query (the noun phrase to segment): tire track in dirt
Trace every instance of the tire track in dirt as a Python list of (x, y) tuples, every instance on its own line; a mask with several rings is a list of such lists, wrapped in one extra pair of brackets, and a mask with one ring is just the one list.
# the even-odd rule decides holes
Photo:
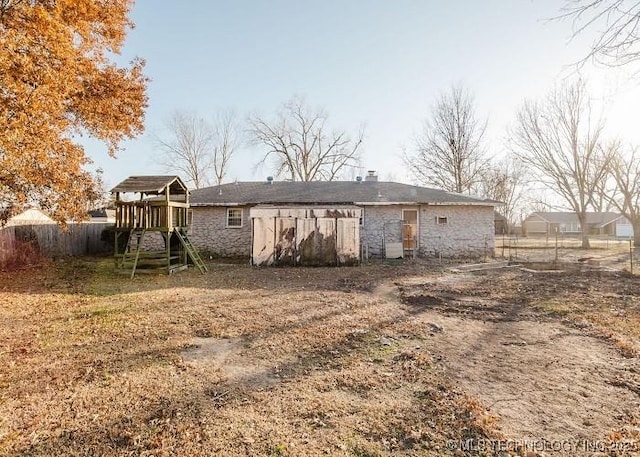
[(427, 329), (435, 323), (443, 328), (442, 332), (431, 332), (425, 343), (429, 350), (440, 357), (452, 379), (472, 395), (480, 399), (499, 420), (501, 431), (509, 438), (519, 440), (606, 440), (613, 431), (631, 428), (636, 432), (640, 409), (640, 396), (637, 390), (640, 368), (638, 358), (624, 358), (611, 343), (587, 334), (556, 319), (540, 316), (524, 303), (505, 303), (486, 297), (452, 293), (448, 287), (440, 287), (448, 282), (467, 284), (472, 288), (474, 282), (483, 280), (470, 274), (451, 274), (432, 278), (409, 278), (396, 283), (400, 292), (394, 294), (384, 287), (378, 291), (388, 298), (399, 300), (413, 316), (415, 324)]

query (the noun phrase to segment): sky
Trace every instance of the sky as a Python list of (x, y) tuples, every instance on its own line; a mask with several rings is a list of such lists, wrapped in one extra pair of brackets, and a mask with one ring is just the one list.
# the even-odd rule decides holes
[[(375, 169), (382, 180), (412, 182), (401, 156), (403, 149), (411, 151), (436, 99), (454, 85), (462, 85), (474, 95), (477, 117), (488, 121), (485, 145), (488, 155), (498, 160), (505, 155), (506, 132), (523, 100), (541, 98), (556, 85), (578, 76), (574, 63), (586, 55), (596, 29), (571, 40), (572, 23), (548, 19), (558, 15), (562, 0), (454, 0), (447, 2), (431, 0), (329, 0), (310, 2), (287, 0), (186, 1), (138, 0), (130, 16), (135, 24), (117, 61), (123, 65), (137, 56), (146, 60), (146, 74), (151, 80), (148, 88), (149, 102), (143, 135), (124, 143), (116, 159), (108, 157), (102, 144), (86, 139), (84, 143), (93, 168), (102, 167), (107, 189), (131, 175), (167, 174), (152, 134), (166, 134), (164, 124), (174, 110), (190, 111), (208, 119), (225, 110), (234, 110), (242, 122), (250, 115), (273, 117), (282, 104), (296, 96), (304, 97), (310, 106), (324, 109), (329, 114), (328, 126), (355, 134), (364, 126), (361, 175)], [(600, 68), (588, 63), (578, 73), (587, 80), (601, 115), (606, 118), (607, 134), (640, 144), (640, 132), (636, 121), (640, 103), (640, 80), (631, 76), (632, 69)], [(274, 173), (268, 166), (256, 167), (266, 150), (247, 141), (232, 160), (226, 181), (262, 180)]]

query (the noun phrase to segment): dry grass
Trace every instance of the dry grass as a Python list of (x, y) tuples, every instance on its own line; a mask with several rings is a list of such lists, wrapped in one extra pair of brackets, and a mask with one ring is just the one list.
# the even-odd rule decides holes
[(113, 274), (111, 260), (75, 260), (53, 263), (42, 269), (0, 276), (0, 342), (0, 455), (388, 455), (407, 454), (449, 455), (446, 441), (488, 437), (493, 420), (475, 400), (450, 382), (429, 351), (420, 348), (421, 337), (404, 306), (373, 292), (377, 284), (407, 275), (429, 273), (422, 264), (341, 269), (253, 269), (243, 266), (215, 267), (204, 277), (190, 271), (174, 276), (137, 277), (132, 281)]
[[(496, 436), (499, 420), (451, 379), (436, 353), (429, 350), (429, 323), (419, 318), (419, 309), (390, 298), (380, 286), (412, 277), (442, 277), (442, 272), (426, 263), (340, 268), (253, 269), (246, 266), (214, 266), (206, 276), (190, 271), (173, 276), (136, 277), (133, 281), (113, 273), (111, 260), (87, 259), (52, 263), (40, 269), (3, 274), (0, 285), (0, 455), (318, 455), (363, 456), (406, 455), (452, 455), (447, 442)], [(562, 319), (614, 339), (621, 351), (634, 356), (640, 340), (640, 284), (623, 274), (585, 275), (535, 275), (509, 271), (501, 274), (486, 273), (471, 286), (453, 282), (445, 292), (492, 299), (499, 303), (526, 303), (528, 311), (549, 319)], [(483, 318), (501, 310), (488, 309)]]
[(640, 286), (635, 278), (625, 273), (594, 273), (578, 275), (565, 274), (551, 281), (544, 279), (538, 294), (530, 300), (533, 305), (546, 312), (559, 315), (572, 322), (588, 327), (592, 332), (615, 341), (618, 348), (626, 357), (634, 357), (640, 348)]

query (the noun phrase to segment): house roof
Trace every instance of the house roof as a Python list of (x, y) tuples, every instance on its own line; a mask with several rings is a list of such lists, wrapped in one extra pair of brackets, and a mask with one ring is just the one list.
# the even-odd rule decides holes
[[(528, 219), (534, 216), (538, 216), (548, 223), (566, 224), (573, 223), (578, 223), (578, 218), (576, 212), (534, 212), (526, 218)], [(621, 214), (613, 212), (586, 212), (587, 220), (587, 224), (601, 226), (605, 226), (623, 217)]]
[(507, 222), (507, 218), (503, 215), (498, 212), (499, 211), (494, 211), (494, 221), (500, 221)]
[(178, 176), (131, 176), (126, 179), (109, 191), (112, 193), (119, 192), (124, 193), (129, 192), (134, 193), (157, 194), (162, 193), (168, 185), (171, 193), (185, 194), (187, 191), (187, 187)]
[(115, 213), (117, 212), (113, 209), (107, 208), (98, 208), (100, 209), (95, 209), (88, 212), (88, 215), (92, 218), (115, 218)]
[(442, 190), (391, 182), (369, 181), (356, 181), (270, 182), (238, 182), (194, 190), (191, 194), (191, 206), (226, 206), (260, 204), (310, 204), (385, 205), (402, 203), (407, 204), (443, 204), (495, 206), (501, 203)]
[(54, 224), (55, 222), (51, 217), (39, 208), (32, 207), (24, 211), (9, 218), (6, 225), (40, 224), (47, 224), (49, 223)]

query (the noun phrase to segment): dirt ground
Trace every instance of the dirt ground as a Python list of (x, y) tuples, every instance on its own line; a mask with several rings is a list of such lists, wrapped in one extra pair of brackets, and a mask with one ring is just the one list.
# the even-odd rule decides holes
[(190, 271), (172, 276), (137, 277), (133, 281), (113, 274), (109, 259), (86, 259), (52, 263), (42, 268), (0, 273), (0, 455), (326, 455), (349, 456), (421, 455), (526, 455), (640, 455), (640, 434), (640, 284), (637, 278), (617, 272), (532, 273), (516, 268), (456, 273), (426, 261), (344, 268), (255, 269), (242, 265), (212, 265), (206, 276)]
[[(627, 333), (605, 322), (609, 314), (626, 321), (626, 312), (638, 319), (635, 279), (630, 281), (614, 274), (584, 273), (526, 273), (516, 269), (503, 270), (407, 279), (400, 284), (402, 301), (421, 311), (419, 319), (436, 322), (448, 331), (438, 332), (430, 341), (430, 348), (439, 352), (448, 368), (448, 373), (499, 418), (499, 428), (506, 436), (529, 440), (603, 440), (622, 434), (632, 440), (637, 439), (640, 407), (640, 365), (637, 355), (638, 331)], [(582, 311), (596, 306), (598, 311)]]

